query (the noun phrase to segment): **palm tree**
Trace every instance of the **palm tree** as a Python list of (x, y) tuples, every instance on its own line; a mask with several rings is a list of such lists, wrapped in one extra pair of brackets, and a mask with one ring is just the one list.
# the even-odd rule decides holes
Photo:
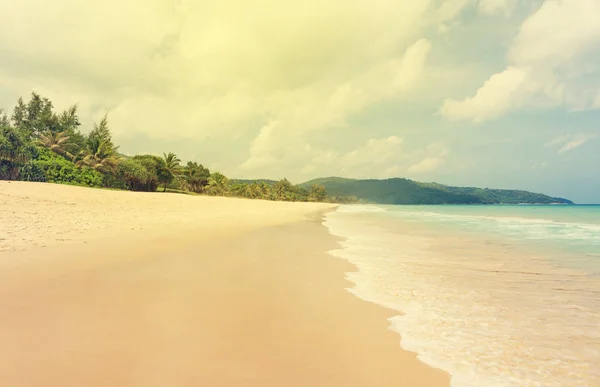
[(189, 161), (187, 165), (183, 170), (181, 177), (184, 186), (189, 190), (194, 192), (199, 193), (203, 192), (207, 184), (210, 177), (210, 171), (202, 165), (195, 162)]
[(66, 130), (56, 134), (50, 133), (46, 134), (40, 133), (39, 136), (38, 142), (45, 147), (58, 154), (65, 155), (69, 157), (70, 159), (74, 159), (75, 156), (70, 153), (66, 150), (66, 146), (71, 145), (67, 142), (70, 138)]
[(81, 159), (75, 163), (79, 167), (86, 166), (102, 173), (109, 173), (114, 172), (119, 161), (115, 154), (112, 144), (108, 141), (95, 138), (90, 138), (88, 141), (88, 153), (82, 152), (76, 157)]
[(210, 195), (221, 196), (226, 195), (229, 191), (229, 180), (222, 174), (218, 172), (214, 172), (216, 173), (211, 174), (208, 180), (207, 191)]
[[(167, 154), (163, 153), (163, 155), (167, 170), (169, 171), (174, 178), (179, 179), (182, 172), (182, 168), (180, 164), (181, 161), (174, 153), (170, 152)], [(165, 184), (163, 192), (165, 192), (168, 184)]]

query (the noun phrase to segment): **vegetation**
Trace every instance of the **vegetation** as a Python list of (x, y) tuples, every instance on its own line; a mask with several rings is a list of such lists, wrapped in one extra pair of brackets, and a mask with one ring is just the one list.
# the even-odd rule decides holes
[(174, 192), (189, 192), (217, 196), (231, 196), (269, 200), (331, 202), (353, 202), (353, 198), (340, 197), (330, 198), (323, 186), (316, 185), (305, 188), (294, 185), (286, 179), (278, 181), (268, 180), (230, 180), (221, 173), (211, 171), (195, 161), (189, 161), (184, 167), (176, 154), (169, 152), (160, 157), (155, 155), (135, 155), (131, 157), (120, 154), (112, 138), (107, 116), (103, 117), (87, 134), (80, 131), (81, 126), (75, 105), (60, 113), (56, 113), (50, 100), (32, 92), (29, 102), (19, 98), (10, 118), (0, 109), (0, 179), (58, 183), (94, 187), (101, 187), (151, 192), (159, 190)]
[(550, 197), (546, 195), (516, 190), (486, 189), (466, 187), (454, 187), (433, 183), (421, 183), (406, 179), (397, 178), (384, 180), (361, 180), (333, 177), (317, 179), (301, 184), (304, 188), (315, 184), (325, 187), (330, 195), (347, 197), (352, 195), (365, 202), (384, 204), (552, 204), (556, 203), (565, 204), (574, 204), (567, 199)]

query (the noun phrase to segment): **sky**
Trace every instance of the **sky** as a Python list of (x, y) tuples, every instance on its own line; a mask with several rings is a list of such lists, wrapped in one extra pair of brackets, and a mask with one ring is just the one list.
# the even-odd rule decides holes
[(105, 0), (92, 3), (78, 0), (0, 0), (0, 107), (10, 111), (20, 95), (27, 99), (32, 90), (51, 99), (59, 110), (78, 104), (84, 133), (106, 114), (119, 150), (127, 154), (175, 152), (183, 161), (195, 160), (232, 178), (287, 178), (296, 184), (317, 177), (384, 178), (399, 177), (457, 185), (531, 190), (571, 199), (579, 203), (600, 203), (600, 0), (305, 0), (299, 2), (284, 0)]

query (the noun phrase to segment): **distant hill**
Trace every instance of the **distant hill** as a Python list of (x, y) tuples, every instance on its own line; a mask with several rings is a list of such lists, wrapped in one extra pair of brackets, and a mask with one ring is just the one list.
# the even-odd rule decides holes
[(434, 183), (423, 183), (401, 178), (395, 178), (383, 180), (370, 179), (364, 180), (331, 177), (315, 179), (299, 185), (306, 188), (314, 184), (324, 185), (329, 196), (354, 196), (365, 202), (381, 204), (574, 204), (570, 200), (552, 197), (542, 194), (518, 190), (487, 189), (468, 187), (455, 187)]

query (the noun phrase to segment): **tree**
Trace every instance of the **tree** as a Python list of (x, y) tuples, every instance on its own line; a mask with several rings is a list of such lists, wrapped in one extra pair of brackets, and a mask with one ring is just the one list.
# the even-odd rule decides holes
[(50, 132), (46, 134), (40, 133), (38, 143), (47, 148), (58, 154), (66, 156), (72, 160), (75, 156), (66, 150), (66, 147), (71, 144), (67, 142), (70, 138), (66, 131), (64, 131), (56, 134)]
[(94, 129), (89, 133), (88, 137), (88, 141), (95, 142), (100, 142), (104, 143), (106, 148), (111, 150), (112, 153), (116, 153), (118, 149), (114, 144), (112, 140), (112, 135), (108, 126), (108, 120), (106, 114), (101, 120), (99, 124), (94, 123)]
[(144, 191), (155, 192), (160, 185), (168, 184), (173, 180), (173, 176), (167, 168), (165, 161), (160, 157), (153, 155), (137, 155), (131, 158), (131, 160), (139, 163), (147, 170)]
[(62, 131), (71, 132), (75, 132), (81, 124), (80, 124), (78, 115), (77, 114), (78, 109), (77, 105), (74, 105), (69, 108), (61, 113), (58, 117), (58, 122), (60, 127)]
[(193, 192), (201, 193), (208, 184), (210, 176), (210, 171), (202, 165), (195, 162), (188, 162), (182, 173), (182, 178), (184, 182), (187, 189)]
[(12, 118), (15, 127), (19, 130), (23, 132), (27, 139), (32, 140), (38, 137), (39, 133), (48, 132), (56, 133), (62, 131), (60, 126), (58, 117), (53, 112), (53, 103), (47, 98), (43, 98), (33, 91), (30, 100), (26, 105), (20, 97), (14, 110)]
[(119, 163), (116, 173), (119, 179), (125, 183), (125, 188), (134, 191), (148, 191), (148, 182), (151, 178), (150, 174), (147, 169), (140, 160), (127, 159)]
[(274, 200), (290, 201), (293, 199), (291, 194), (294, 192), (293, 186), (285, 177), (275, 183), (272, 188), (274, 196)]
[(324, 186), (315, 184), (314, 184), (310, 187), (308, 195), (308, 201), (315, 202), (322, 202), (326, 200), (327, 196), (327, 192)]
[(37, 155), (37, 150), (17, 129), (10, 126), (1, 125), (0, 128), (0, 179), (7, 180), (16, 180), (19, 176), (19, 168)]
[(85, 144), (85, 149), (81, 150), (73, 159), (78, 166), (87, 166), (96, 170), (104, 174), (110, 174), (115, 172), (119, 159), (117, 152), (118, 147), (113, 144), (111, 134), (108, 125), (107, 115), (105, 115), (99, 124), (94, 124), (94, 128), (87, 137)]
[(179, 178), (181, 174), (182, 170), (180, 164), (181, 161), (174, 153), (170, 152), (168, 154), (164, 153), (163, 154), (164, 159), (166, 167), (172, 177), (171, 181), (165, 184), (163, 192), (165, 192), (168, 184), (175, 178)]
[(115, 154), (112, 144), (97, 138), (89, 138), (87, 145), (87, 152), (84, 151), (74, 158), (78, 167), (86, 166), (102, 173), (109, 173), (114, 172), (118, 162), (118, 158)]
[(10, 126), (10, 121), (8, 117), (5, 112), (1, 109), (0, 110), (0, 126)]
[(210, 176), (208, 180), (208, 184), (206, 190), (209, 195), (220, 196), (226, 196), (229, 192), (229, 180), (222, 174), (218, 172), (213, 172)]

